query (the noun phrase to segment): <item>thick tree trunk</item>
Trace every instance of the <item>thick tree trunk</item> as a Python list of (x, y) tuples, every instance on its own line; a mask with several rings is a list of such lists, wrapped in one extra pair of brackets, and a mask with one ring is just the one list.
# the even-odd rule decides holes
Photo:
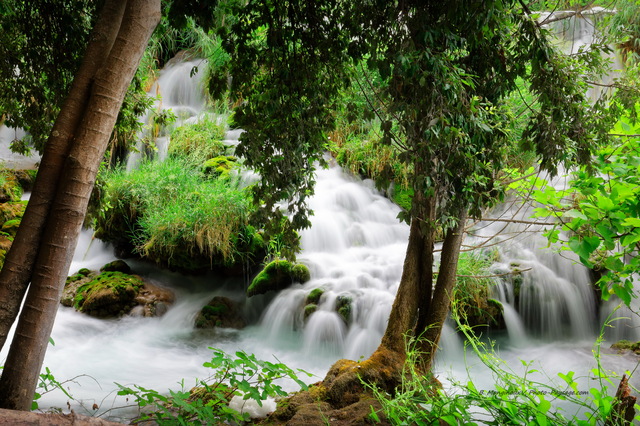
[(95, 26), (81, 66), (76, 74), (68, 95), (57, 118), (45, 148), (32, 194), (16, 236), (8, 253), (0, 275), (0, 349), (4, 346), (10, 329), (17, 316), (25, 293), (31, 278), (33, 268), (37, 255), (40, 240), (49, 211), (57, 190), (57, 186), (62, 174), (64, 162), (70, 150), (74, 135), (86, 109), (92, 82), (96, 73), (103, 65), (116, 37), (126, 4), (126, 0), (107, 0)]
[(0, 407), (21, 410), (29, 410), (61, 295), (79, 233), (81, 229), (97, 172), (105, 151), (122, 102), (150, 37), (160, 18), (160, 0), (128, 0), (121, 26), (104, 68), (97, 73), (88, 107), (65, 165), (65, 173), (62, 177), (46, 226), (26, 300), (0, 381)]
[(421, 360), (423, 371), (430, 371), (436, 354), (443, 326), (450, 309), (451, 297), (456, 281), (457, 268), (461, 244), (464, 237), (464, 230), (467, 214), (465, 209), (458, 214), (459, 221), (456, 227), (447, 231), (445, 237), (442, 248), (441, 258), (438, 275), (430, 306), (426, 316), (423, 330), (417, 330), (421, 335), (420, 348), (423, 355)]
[(394, 351), (400, 354), (405, 354), (405, 337), (407, 333), (412, 333), (430, 307), (433, 278), (433, 255), (435, 240), (434, 222), (435, 210), (435, 198), (426, 199), (416, 192), (414, 203), (420, 208), (420, 214), (412, 220), (408, 245), (400, 284), (392, 308), (385, 333), (380, 344), (381, 348)]

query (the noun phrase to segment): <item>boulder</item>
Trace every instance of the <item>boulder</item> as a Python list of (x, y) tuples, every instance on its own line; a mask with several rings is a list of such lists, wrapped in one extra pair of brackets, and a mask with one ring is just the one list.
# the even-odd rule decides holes
[(139, 292), (135, 299), (136, 305), (129, 315), (149, 317), (158, 317), (164, 315), (175, 300), (174, 293), (167, 289), (145, 281), (143, 288)]
[(121, 272), (125, 274), (130, 274), (131, 270), (130, 266), (124, 261), (120, 259), (118, 259), (104, 265), (100, 270), (102, 272)]
[(247, 290), (248, 297), (273, 291), (279, 291), (288, 287), (295, 282), (300, 283), (304, 283), (310, 280), (310, 274), (309, 270), (305, 265), (299, 264), (294, 264), (286, 260), (274, 260), (266, 265), (262, 271), (255, 277)]
[(230, 299), (222, 296), (216, 296), (206, 305), (201, 310), (195, 320), (195, 327), (203, 329), (216, 327), (242, 329), (246, 324), (241, 314), (238, 304)]
[(73, 305), (77, 310), (96, 317), (116, 317), (121, 316), (131, 311), (135, 305), (135, 299), (142, 288), (144, 283), (139, 276), (125, 274), (121, 272), (110, 271), (100, 273), (86, 282), (78, 286), (74, 299)]
[[(61, 304), (70, 307), (74, 307), (79, 311), (95, 317), (116, 317), (124, 315), (151, 317), (162, 316), (174, 302), (175, 298), (173, 293), (167, 289), (149, 282), (144, 281), (141, 277), (117, 271), (109, 271), (95, 272), (85, 268), (80, 270), (75, 274), (68, 277), (62, 295)], [(123, 262), (115, 264), (122, 267)]]

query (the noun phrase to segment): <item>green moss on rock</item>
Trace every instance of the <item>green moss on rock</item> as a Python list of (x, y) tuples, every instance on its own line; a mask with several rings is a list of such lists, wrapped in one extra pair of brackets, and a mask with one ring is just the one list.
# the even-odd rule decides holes
[(0, 171), (0, 203), (13, 202), (20, 201), (23, 193), (23, 190), (15, 176), (11, 170), (3, 169), (5, 170)]
[(352, 306), (353, 300), (351, 296), (347, 295), (339, 295), (336, 300), (336, 309), (341, 318), (348, 324), (349, 324), (351, 320), (352, 310)]
[(621, 340), (611, 345), (611, 348), (616, 350), (620, 353), (631, 351), (636, 354), (640, 355), (640, 341), (636, 342), (632, 342), (627, 340)]
[(130, 274), (131, 270), (130, 266), (124, 261), (120, 259), (118, 259), (104, 265), (100, 270), (102, 272), (121, 272), (125, 274)]
[(311, 303), (304, 306), (304, 320), (306, 321), (310, 315), (314, 313), (317, 309), (318, 308), (317, 304)]
[(227, 297), (216, 296), (206, 305), (200, 311), (195, 320), (195, 327), (200, 329), (218, 327), (239, 329), (244, 328), (246, 324), (236, 303)]
[(101, 273), (79, 286), (74, 298), (74, 307), (79, 311), (98, 317), (111, 317), (120, 316), (129, 311), (135, 303), (134, 300), (144, 284), (141, 278), (137, 276), (125, 274), (121, 272), (111, 271)]
[(205, 174), (211, 176), (225, 179), (230, 177), (230, 173), (233, 168), (237, 163), (237, 157), (231, 156), (220, 155), (210, 159), (205, 162), (203, 166), (203, 170)]
[(16, 234), (21, 222), (21, 219), (14, 219), (8, 221), (3, 224), (1, 230), (5, 233), (9, 235), (13, 238)]
[(267, 293), (269, 291), (279, 291), (288, 287), (295, 282), (304, 283), (310, 279), (310, 273), (307, 267), (301, 264), (293, 264), (286, 260), (274, 260), (265, 266), (265, 267), (253, 280), (247, 291), (247, 296), (250, 297), (255, 295)]
[(27, 205), (27, 201), (18, 201), (14, 202), (10, 202), (0, 203), (0, 223), (4, 224), (5, 222), (16, 219), (22, 218)]
[(324, 293), (325, 289), (321, 287), (320, 287), (311, 291), (307, 296), (305, 304), (318, 304), (321, 297)]

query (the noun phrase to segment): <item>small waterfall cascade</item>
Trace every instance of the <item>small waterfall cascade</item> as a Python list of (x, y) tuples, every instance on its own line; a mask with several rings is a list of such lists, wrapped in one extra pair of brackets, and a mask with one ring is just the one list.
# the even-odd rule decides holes
[[(361, 183), (348, 176), (336, 165), (328, 170), (319, 170), (315, 197), (310, 202), (315, 214), (312, 218), (313, 226), (301, 233), (302, 249), (299, 260), (310, 268), (312, 279), (303, 285), (297, 285), (278, 294), (264, 314), (261, 324), (273, 338), (291, 333), (300, 333), (306, 356), (322, 355), (355, 359), (370, 355), (380, 342), (400, 278), (408, 234), (408, 227), (397, 220), (398, 208), (372, 188), (372, 182)], [(320, 296), (311, 301), (313, 292)]]
[(505, 206), (494, 214), (499, 221), (479, 224), (467, 244), (491, 245), (499, 260), (492, 267), (493, 272), (500, 277), (492, 290), (492, 296), (502, 304), (505, 323), (509, 336), (522, 345), (528, 337), (547, 340), (570, 339), (582, 340), (595, 338), (597, 324), (596, 299), (589, 272), (569, 251), (561, 251), (559, 247), (550, 247), (546, 238), (542, 236), (543, 226), (530, 224), (531, 209), (519, 205), (509, 207)]
[[(206, 60), (197, 60), (183, 61), (173, 60), (168, 63), (150, 89), (148, 94), (157, 98), (152, 111), (147, 113), (141, 120), (145, 125), (139, 138), (142, 142), (146, 138), (155, 142), (155, 153), (147, 153), (153, 157), (162, 160), (166, 157), (169, 144), (171, 130), (183, 124), (197, 122), (200, 115), (205, 112), (206, 100), (202, 86), (203, 75), (200, 71), (206, 64)], [(127, 169), (130, 170), (136, 167), (148, 150), (141, 141), (137, 147), (137, 152), (131, 152), (127, 160)], [(175, 123), (170, 126), (156, 126), (152, 123), (153, 115), (171, 111), (175, 116)]]

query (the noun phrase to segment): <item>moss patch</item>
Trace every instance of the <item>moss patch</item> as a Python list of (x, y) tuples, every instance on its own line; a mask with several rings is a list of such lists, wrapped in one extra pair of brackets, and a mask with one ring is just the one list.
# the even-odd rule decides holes
[(616, 349), (619, 353), (623, 353), (631, 351), (637, 355), (640, 355), (640, 341), (636, 342), (632, 342), (627, 340), (621, 340), (611, 345), (611, 349)]
[(310, 279), (310, 273), (307, 267), (301, 264), (294, 264), (285, 260), (274, 260), (265, 266), (263, 270), (255, 277), (247, 290), (247, 296), (250, 297), (255, 295), (267, 293), (269, 291), (279, 291), (286, 288), (295, 282), (304, 283)]
[(214, 177), (225, 179), (229, 178), (231, 171), (237, 164), (237, 157), (233, 156), (228, 156), (222, 155), (210, 159), (205, 162), (203, 166), (203, 172), (207, 175)]
[(134, 304), (134, 300), (144, 284), (140, 277), (113, 271), (111, 272), (102, 272), (81, 285), (77, 289), (74, 299), (74, 307), (79, 311), (98, 317), (109, 317), (120, 316), (131, 310)]

